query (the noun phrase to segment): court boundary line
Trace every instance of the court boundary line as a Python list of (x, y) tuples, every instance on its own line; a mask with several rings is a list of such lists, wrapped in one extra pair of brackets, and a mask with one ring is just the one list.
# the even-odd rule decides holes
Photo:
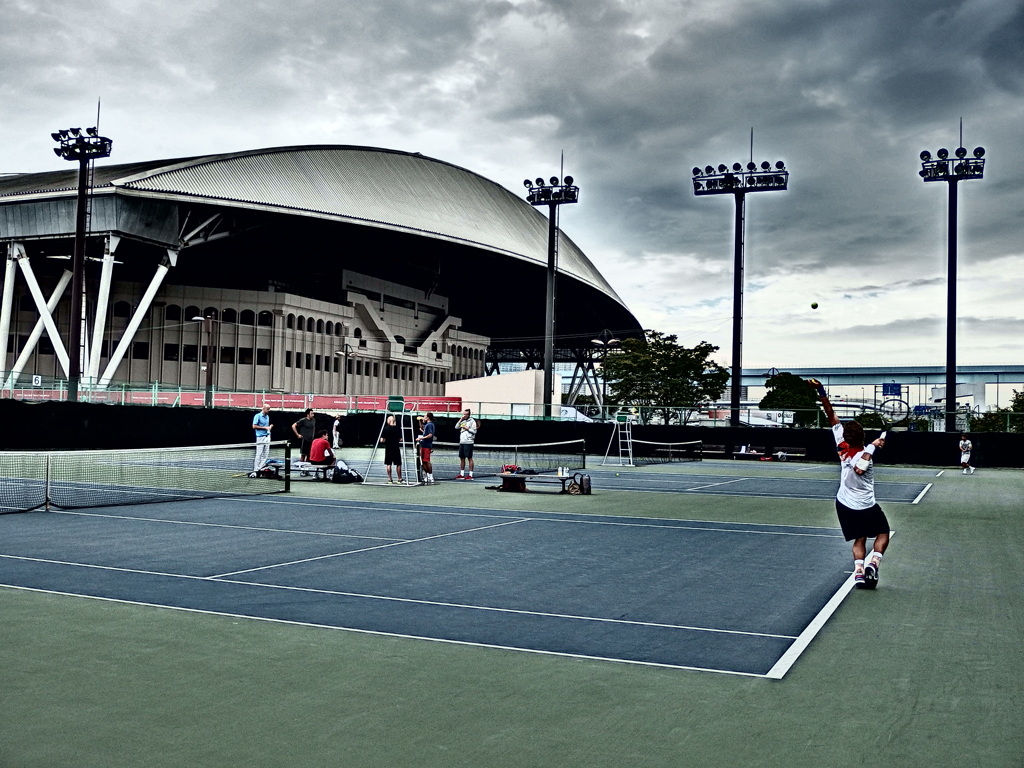
[(679, 669), (689, 672), (710, 672), (722, 675), (768, 679), (767, 675), (730, 669), (715, 669), (711, 667), (698, 667), (649, 661), (638, 661), (634, 659), (618, 659), (608, 656), (589, 656), (585, 654), (538, 650), (534, 648), (520, 648), (492, 643), (474, 643), (467, 640), (451, 640), (440, 637), (431, 637), (348, 627), (336, 627), (326, 624), (285, 619), (273, 619), (262, 616), (248, 616), (244, 614), (204, 610), (200, 608), (190, 608), (109, 597), (101, 597), (94, 595), (80, 595), (70, 592), (32, 587), (24, 587), (13, 584), (0, 584), (0, 588), (20, 590), (25, 592), (83, 598), (124, 605), (131, 605), (234, 619), (241, 619), (317, 629), (323, 629), (407, 640), (426, 640), (431, 642), (502, 651), (508, 651), (591, 661), (600, 661), (663, 669)]
[(770, 679), (781, 680), (808, 648), (812, 640), (816, 637), (852, 590), (854, 583), (854, 575), (852, 572), (849, 577), (832, 596), (800, 634), (791, 646), (783, 653), (765, 676)]

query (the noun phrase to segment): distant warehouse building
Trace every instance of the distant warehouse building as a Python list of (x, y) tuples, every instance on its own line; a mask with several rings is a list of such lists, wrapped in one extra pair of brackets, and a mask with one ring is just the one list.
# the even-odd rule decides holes
[[(83, 346), (83, 380), (99, 386), (152, 382), (188, 388), (202, 386), (208, 341), (212, 341), (215, 386), (219, 389), (361, 394), (442, 394), (447, 381), (482, 376), (500, 361), (518, 360), (538, 368), (543, 348), (548, 226), (546, 216), (506, 189), (470, 171), (417, 154), (350, 146), (299, 146), (120, 165), (96, 164), (88, 225)], [(33, 375), (66, 380), (70, 301), (69, 278), (75, 228), (77, 166), (54, 172), (0, 176), (0, 253), (6, 256), (0, 317), (0, 336), (7, 339), (1, 380), (9, 386)], [(559, 240), (557, 324), (558, 360), (579, 358), (604, 328), (621, 337), (642, 335), (641, 326), (602, 276), (567, 236)], [(212, 340), (198, 318), (212, 318)]]

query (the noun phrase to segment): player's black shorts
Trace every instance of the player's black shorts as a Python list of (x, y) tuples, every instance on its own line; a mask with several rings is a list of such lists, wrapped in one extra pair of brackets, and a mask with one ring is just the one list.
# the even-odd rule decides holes
[(857, 510), (847, 507), (837, 500), (836, 505), (837, 514), (844, 537), (848, 542), (860, 538), (872, 538), (882, 533), (889, 533), (890, 529), (888, 521), (882, 509), (877, 503), (869, 508)]
[(473, 456), (473, 451), (474, 445), (471, 443), (460, 443), (459, 448), (459, 459), (471, 459)]
[(402, 466), (402, 461), (401, 452), (399, 446), (385, 446), (384, 457), (384, 464), (389, 465)]

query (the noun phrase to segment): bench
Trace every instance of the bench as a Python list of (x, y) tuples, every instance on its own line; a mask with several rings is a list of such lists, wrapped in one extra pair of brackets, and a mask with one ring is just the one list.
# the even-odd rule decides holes
[(726, 450), (724, 445), (704, 445), (701, 452), (703, 456), (720, 456), (724, 457), (726, 454)]
[(574, 480), (574, 475), (560, 476), (527, 474), (509, 473), (500, 473), (501, 485), (498, 489), (502, 491), (521, 492), (527, 491), (527, 483), (561, 485), (560, 493), (564, 494), (569, 493), (567, 485)]
[(322, 480), (326, 481), (328, 479), (327, 470), (332, 469), (335, 465), (333, 460), (331, 464), (314, 464), (309, 461), (291, 461), (291, 469), (303, 477), (312, 477), (316, 480)]
[(764, 446), (750, 446), (748, 450), (741, 450), (745, 446), (737, 446), (734, 450), (732, 456), (735, 459), (745, 459), (758, 460), (765, 457), (765, 450)]

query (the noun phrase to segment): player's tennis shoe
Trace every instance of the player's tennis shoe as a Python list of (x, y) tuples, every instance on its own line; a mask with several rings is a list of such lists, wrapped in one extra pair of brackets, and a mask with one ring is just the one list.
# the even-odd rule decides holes
[(878, 582), (878, 568), (874, 563), (870, 563), (865, 567), (863, 588), (870, 589), (876, 589)]
[(464, 474), (460, 472), (460, 473), (456, 475), (455, 479), (457, 480), (461, 480), (466, 478), (465, 477)]
[(854, 587), (860, 589), (865, 587), (865, 577), (864, 573), (860, 572), (856, 572), (854, 575)]

